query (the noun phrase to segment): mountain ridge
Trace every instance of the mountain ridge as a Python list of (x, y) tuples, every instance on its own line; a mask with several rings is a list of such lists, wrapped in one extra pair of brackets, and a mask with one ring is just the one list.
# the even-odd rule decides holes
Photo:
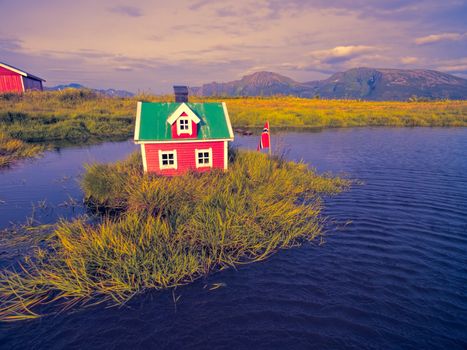
[(50, 91), (58, 91), (67, 89), (71, 88), (72, 89), (88, 89), (107, 96), (114, 97), (131, 97), (135, 95), (131, 92), (124, 90), (112, 89), (114, 88), (106, 89), (99, 89), (89, 88), (82, 85), (78, 83), (70, 83), (68, 84), (62, 84), (50, 87), (46, 87), (43, 89)]
[(332, 99), (394, 100), (407, 100), (415, 96), (420, 98), (435, 99), (467, 99), (467, 79), (460, 78), (449, 74), (427, 69), (415, 69), (409, 70), (386, 68), (377, 68), (359, 67), (336, 73), (326, 79), (306, 82), (298, 82), (281, 74), (265, 71), (256, 72), (245, 76), (238, 80), (222, 83), (214, 82), (190, 88), (191, 94), (198, 96), (261, 96), (290, 95), (308, 98), (319, 96), (323, 98)]

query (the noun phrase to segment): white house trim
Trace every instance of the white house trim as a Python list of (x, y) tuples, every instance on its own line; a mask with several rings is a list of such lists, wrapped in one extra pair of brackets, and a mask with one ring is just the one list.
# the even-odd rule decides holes
[(28, 73), (17, 68), (15, 68), (7, 64), (1, 63), (0, 61), (0, 67), (2, 67), (6, 69), (16, 73), (22, 76), (31, 78), (31, 79), (35, 80), (39, 80), (43, 82), (45, 82), (45, 80), (43, 79)]
[(147, 172), (147, 160), (146, 156), (145, 145), (143, 144), (141, 144), (141, 150), (143, 165), (144, 172)]
[(137, 105), (136, 119), (135, 126), (135, 132), (134, 139), (135, 141), (139, 140), (140, 130), (141, 117), (142, 103), (143, 102), (139, 101), (138, 100)]
[[(212, 148), (207, 148), (209, 149), (195, 149), (195, 160), (196, 168), (207, 167), (213, 167), (213, 159)], [(208, 163), (204, 163), (200, 164), (199, 161), (199, 153), (208, 153), (209, 161)]]
[(29, 75), (26, 72), (16, 69), (8, 65), (0, 63), (0, 67), (2, 67), (6, 69), (14, 72), (23, 76), (27, 77)]
[(190, 109), (186, 103), (182, 103), (169, 117), (166, 121), (171, 125), (180, 117), (182, 113), (186, 113), (189, 118), (197, 124), (201, 121), (200, 120), (198, 116)]
[(228, 142), (226, 141), (224, 141), (224, 170), (227, 170), (228, 166)]
[(21, 76), (22, 91), (25, 92), (26, 91), (25, 88), (24, 82), (25, 76)]
[[(177, 150), (175, 149), (173, 150), (160, 150), (158, 151), (159, 157), (159, 167), (161, 170), (168, 169), (177, 169), (178, 167), (177, 154)], [(174, 164), (171, 164), (163, 165), (162, 158), (163, 154), (164, 156), (165, 154), (170, 155), (168, 154), (173, 154)]]
[(142, 141), (135, 140), (136, 145), (137, 144), (158, 144), (179, 143), (185, 143), (204, 142), (208, 142), (229, 141), (233, 141), (233, 139), (228, 138), (230, 139), (204, 139), (206, 140), (198, 139), (178, 139), (174, 140), (154, 141), (150, 141), (140, 140)]
[(234, 136), (230, 120), (226, 104), (225, 102), (222, 102), (223, 109), (227, 125), (228, 126), (229, 134), (233, 141)]

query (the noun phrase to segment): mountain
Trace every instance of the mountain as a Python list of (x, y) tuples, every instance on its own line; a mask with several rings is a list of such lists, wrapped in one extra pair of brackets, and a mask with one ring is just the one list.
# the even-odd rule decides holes
[(224, 83), (214, 82), (190, 89), (192, 94), (200, 96), (257, 96), (290, 95), (302, 97), (310, 97), (319, 96), (323, 98), (334, 99), (392, 100), (407, 100), (414, 96), (432, 99), (467, 99), (467, 80), (441, 72), (429, 70), (376, 69), (372, 68), (355, 68), (346, 71), (337, 73), (324, 80), (300, 83), (282, 75), (270, 72), (259, 72), (245, 76), (240, 80)]
[[(91, 90), (102, 94), (107, 96), (114, 97), (130, 97), (134, 96), (134, 94), (130, 92), (125, 90), (107, 89), (89, 89)], [(53, 91), (57, 91), (66, 89), (70, 88), (77, 89), (88, 89), (88, 88), (80, 84), (76, 83), (69, 83), (71, 84), (62, 85), (58, 85), (51, 87), (46, 87), (45, 90)]]
[(276, 73), (263, 71), (244, 76), (242, 79), (225, 83), (220, 83), (214, 82), (197, 87), (190, 88), (190, 92), (195, 95), (202, 96), (268, 96), (282, 94), (302, 96), (305, 93), (312, 88), (305, 84), (297, 82), (292, 79)]

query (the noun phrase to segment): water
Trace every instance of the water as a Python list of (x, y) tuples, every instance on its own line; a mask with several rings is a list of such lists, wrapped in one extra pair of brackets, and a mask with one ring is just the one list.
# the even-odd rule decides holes
[[(303, 160), (321, 172), (330, 171), (361, 180), (363, 184), (354, 186), (352, 190), (326, 200), (326, 214), (334, 218), (324, 245), (311, 244), (280, 252), (266, 261), (224, 271), (176, 290), (177, 304), (171, 291), (151, 292), (135, 298), (124, 308), (91, 307), (44, 318), (37, 321), (0, 325), (0, 348), (72, 349), (77, 348), (134, 348), (309, 349), (467, 349), (467, 129), (366, 129), (331, 130), (315, 133), (288, 133), (272, 139), (282, 146), (290, 159)], [(67, 197), (56, 180), (68, 175), (66, 192), (75, 197), (80, 197), (76, 176), (82, 171), (81, 162), (95, 159), (112, 160), (123, 157), (135, 148), (131, 143), (111, 143), (79, 149), (64, 149), (60, 154), (52, 153), (32, 163), (27, 162), (0, 174), (0, 198), (8, 203), (0, 208), (0, 222), (17, 221), (29, 214), (31, 201), (47, 198), (55, 208)], [(75, 215), (70, 208), (59, 207), (42, 214), (51, 221), (58, 215)], [(244, 147), (256, 147), (257, 137), (237, 137), (236, 143)], [(210, 291), (213, 283), (224, 283), (225, 287)], [(353, 222), (346, 226), (339, 225), (348, 220)], [(10, 203), (15, 203), (14, 210), (10, 210)]]
[(26, 217), (32, 217), (40, 223), (47, 223), (54, 222), (59, 218), (68, 218), (85, 213), (82, 204), (82, 194), (79, 183), (80, 176), (84, 171), (84, 165), (96, 162), (112, 162), (123, 159), (139, 147), (131, 141), (124, 142), (110, 142), (97, 145), (58, 149), (54, 151), (46, 152), (44, 156), (38, 159), (22, 161), (11, 169), (0, 170), (0, 229), (15, 224), (21, 224), (25, 222)]

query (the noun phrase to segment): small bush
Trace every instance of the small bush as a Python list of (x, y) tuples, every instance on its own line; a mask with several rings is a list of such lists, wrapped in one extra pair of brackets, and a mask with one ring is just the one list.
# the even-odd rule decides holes
[(66, 103), (75, 103), (85, 101), (95, 100), (98, 98), (98, 94), (95, 92), (91, 90), (87, 89), (73, 89), (69, 88), (71, 89), (66, 89), (60, 92), (59, 96), (59, 100)]

